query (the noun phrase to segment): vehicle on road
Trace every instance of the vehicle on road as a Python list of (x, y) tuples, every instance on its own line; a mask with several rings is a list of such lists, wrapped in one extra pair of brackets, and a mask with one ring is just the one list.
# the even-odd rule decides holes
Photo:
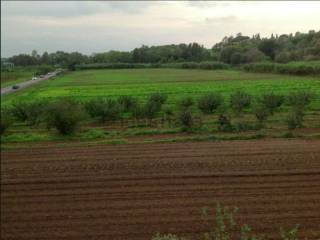
[(32, 77), (32, 80), (37, 80), (39, 78), (36, 77)]
[(12, 89), (19, 89), (19, 86), (18, 85), (14, 85), (13, 84)]

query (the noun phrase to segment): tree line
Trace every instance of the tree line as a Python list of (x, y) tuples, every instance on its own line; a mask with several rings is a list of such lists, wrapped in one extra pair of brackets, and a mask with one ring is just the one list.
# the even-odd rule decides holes
[(293, 61), (297, 61), (320, 60), (320, 31), (311, 30), (307, 33), (302, 33), (298, 32), (294, 34), (271, 35), (270, 37), (261, 38), (259, 34), (251, 36), (245, 36), (239, 33), (235, 36), (224, 37), (221, 42), (217, 43), (210, 49), (206, 48), (202, 45), (198, 43), (183, 44), (175, 44), (159, 46), (148, 46), (144, 45), (131, 51), (110, 51), (102, 53), (95, 53), (91, 55), (87, 55), (77, 52), (71, 52), (57, 51), (53, 53), (44, 52), (42, 55), (33, 50), (31, 54), (21, 54), (13, 56), (5, 60), (13, 63), (17, 66), (46, 65), (57, 65), (74, 70), (76, 65), (84, 64), (107, 63), (164, 63), (187, 62), (219, 61), (225, 63), (234, 65), (267, 61), (281, 63), (285, 63)]

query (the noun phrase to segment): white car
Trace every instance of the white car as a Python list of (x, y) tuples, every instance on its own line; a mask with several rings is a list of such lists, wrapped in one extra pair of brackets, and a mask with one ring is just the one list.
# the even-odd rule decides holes
[(32, 80), (37, 80), (39, 78), (36, 77), (32, 77)]

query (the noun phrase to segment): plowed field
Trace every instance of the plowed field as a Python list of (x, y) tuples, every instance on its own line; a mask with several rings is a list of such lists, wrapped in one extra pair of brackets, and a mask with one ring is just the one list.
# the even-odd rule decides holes
[(40, 145), (12, 151), (6, 150), (1, 152), (1, 231), (2, 239), (33, 240), (39, 239), (98, 240), (139, 240), (149, 239), (157, 232), (165, 233), (170, 232), (196, 239), (207, 229), (201, 218), (201, 208), (205, 206), (214, 207), (217, 201), (225, 205), (240, 207), (237, 221), (253, 226), (254, 231), (266, 233), (276, 240), (280, 226), (293, 227), (296, 223), (301, 225), (301, 235), (313, 239), (320, 239), (320, 140), (257, 140), (255, 141), (237, 141), (112, 145), (74, 146), (57, 147), (53, 145)]

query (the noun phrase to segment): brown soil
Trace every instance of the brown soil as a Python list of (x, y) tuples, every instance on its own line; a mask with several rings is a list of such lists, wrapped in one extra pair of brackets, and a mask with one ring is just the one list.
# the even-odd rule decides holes
[(216, 201), (226, 205), (239, 207), (238, 222), (252, 225), (255, 232), (263, 232), (276, 239), (280, 226), (287, 228), (299, 223), (301, 227), (301, 235), (313, 239), (320, 239), (320, 140), (291, 140), (270, 139), (255, 141), (234, 141), (183, 143), (76, 146), (55, 147), (54, 145), (40, 145), (13, 151), (2, 151), (1, 156), (1, 239), (39, 239), (98, 240), (149, 239), (157, 232), (166, 233), (170, 232), (196, 239), (207, 229), (201, 218), (201, 208), (205, 206), (214, 207)]

